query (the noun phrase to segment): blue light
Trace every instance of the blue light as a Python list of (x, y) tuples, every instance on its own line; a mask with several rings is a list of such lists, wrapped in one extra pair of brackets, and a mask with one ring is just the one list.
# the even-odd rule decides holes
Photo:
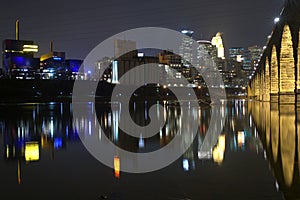
[(57, 149), (62, 148), (62, 138), (54, 138), (54, 148)]
[(62, 60), (62, 58), (58, 57), (54, 57), (53, 60)]

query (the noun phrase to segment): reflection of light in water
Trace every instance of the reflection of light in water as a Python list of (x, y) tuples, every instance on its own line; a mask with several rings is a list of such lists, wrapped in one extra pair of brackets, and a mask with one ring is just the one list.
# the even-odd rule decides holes
[(63, 103), (60, 103), (60, 113), (62, 116), (63, 112)]
[(89, 130), (88, 128), (89, 132), (89, 135), (93, 134), (92, 133), (92, 124), (90, 120), (89, 120), (88, 124)]
[(138, 144), (139, 148), (144, 148), (144, 137), (143, 139), (142, 135), (141, 133), (139, 140), (139, 143)]
[(252, 115), (250, 113), (249, 122), (249, 126), (252, 127), (252, 122), (253, 124), (252, 119)]
[(114, 156), (114, 175), (116, 178), (120, 178), (120, 158), (118, 156)]
[(134, 112), (136, 112), (136, 102), (133, 103)]
[(244, 146), (245, 140), (245, 135), (244, 131), (238, 131), (238, 135), (237, 138), (238, 142), (238, 146), (241, 147), (243, 144)]
[(184, 171), (189, 171), (189, 163), (187, 159), (183, 159), (182, 164)]
[(279, 115), (278, 110), (275, 111), (271, 110), (271, 116), (270, 114), (271, 120), (271, 139), (272, 151), (273, 157), (275, 164), (277, 161), (278, 156), (279, 138)]
[(113, 129), (114, 141), (116, 141), (117, 143), (118, 139), (118, 130), (119, 124), (118, 126), (119, 120), (119, 111), (114, 109), (112, 112), (113, 118), (113, 127), (112, 127)]
[(53, 144), (55, 149), (59, 149), (62, 148), (63, 143), (62, 138), (54, 138), (54, 140)]
[[(280, 141), (281, 145), (280, 146), (283, 172), (285, 183), (288, 187), (292, 185), (293, 179), (294, 169), (294, 165), (295, 153), (296, 143), (295, 138), (296, 140), (295, 127), (295, 115), (291, 116), (281, 115), (280, 118), (280, 127), (284, 127), (285, 128), (280, 128)], [(290, 124), (287, 127), (286, 124)]]
[(9, 145), (6, 145), (6, 158), (9, 158)]
[(277, 181), (275, 181), (275, 186), (278, 193), (279, 190), (279, 185)]
[(159, 101), (157, 101), (156, 106), (157, 118), (160, 119), (160, 114), (159, 105), (160, 107)]
[(298, 163), (299, 167), (298, 165), (299, 169), (300, 172), (300, 125), (298, 122), (297, 124), (297, 130), (298, 136), (297, 134), (298, 138), (298, 152), (297, 150), (298, 156)]
[(17, 167), (18, 167), (17, 171), (18, 183), (19, 184), (21, 184), (21, 169), (20, 160), (18, 160)]
[(26, 142), (25, 145), (25, 161), (35, 161), (39, 160), (39, 146), (38, 142)]
[(145, 101), (145, 107), (144, 114), (145, 116), (144, 115), (146, 122), (148, 119), (148, 114), (147, 101)]
[(52, 138), (54, 134), (54, 128), (53, 119), (51, 116), (50, 127), (50, 132)]
[(102, 136), (102, 132), (100, 127), (98, 131), (99, 131), (98, 135), (99, 133), (99, 140), (101, 141)]
[(213, 158), (214, 162), (217, 162), (215, 163), (221, 164), (223, 162), (224, 158), (225, 149), (226, 143), (225, 145), (226, 140), (225, 139), (225, 135), (220, 135), (218, 139), (218, 143), (217, 144), (213, 149)]
[(66, 137), (68, 137), (69, 133), (69, 129), (68, 125), (66, 125), (65, 134), (66, 132)]

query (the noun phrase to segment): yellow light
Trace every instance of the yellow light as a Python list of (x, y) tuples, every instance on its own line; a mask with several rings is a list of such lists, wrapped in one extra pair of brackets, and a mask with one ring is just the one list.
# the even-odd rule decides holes
[(25, 161), (35, 161), (39, 160), (39, 146), (38, 142), (26, 142), (25, 147)]
[(217, 147), (213, 149), (213, 158), (214, 162), (219, 163), (217, 164), (221, 164), (223, 162), (224, 158), (224, 151), (223, 151), (219, 148)]
[(38, 47), (38, 45), (23, 45), (23, 48), (33, 48), (37, 49)]
[(218, 139), (218, 143), (217, 144), (215, 148), (214, 146), (213, 152), (213, 156), (212, 154), (214, 162), (219, 163), (217, 164), (221, 164), (223, 162), (224, 158), (225, 149), (226, 145), (225, 135), (220, 135)]
[(26, 52), (38, 52), (38, 45), (23, 45), (23, 51)]
[(23, 51), (26, 52), (38, 52), (38, 49), (24, 48)]
[(237, 138), (239, 147), (240, 146), (244, 144), (245, 143), (245, 139), (244, 132), (242, 131), (238, 131), (238, 135)]
[(6, 145), (6, 158), (9, 158), (9, 145)]
[(120, 160), (118, 156), (114, 156), (114, 174), (116, 178), (120, 178)]

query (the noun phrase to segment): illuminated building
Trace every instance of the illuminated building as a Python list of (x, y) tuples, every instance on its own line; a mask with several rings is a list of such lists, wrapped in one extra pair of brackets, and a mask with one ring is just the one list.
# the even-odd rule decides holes
[[(107, 82), (116, 83), (114, 84), (119, 83), (119, 79), (127, 72), (132, 69), (138, 66), (149, 63), (158, 63), (158, 57), (150, 56), (144, 56), (146, 55), (140, 53), (136, 50), (133, 51), (123, 55), (112, 61), (110, 67), (105, 69), (103, 77), (105, 75)], [(137, 73), (139, 74), (132, 74), (132, 77), (129, 77), (124, 83), (124, 84), (128, 85), (132, 85), (139, 81), (140, 80), (145, 80), (145, 76), (150, 74), (146, 74), (146, 72), (141, 71)], [(154, 78), (160, 75), (153, 74)], [(104, 61), (103, 66), (105, 66), (105, 62)], [(107, 60), (108, 63), (111, 60)], [(101, 67), (100, 65), (100, 69), (101, 71)]]
[(189, 66), (191, 64), (188, 64), (193, 62), (193, 40), (192, 38), (194, 31), (190, 30), (181, 30), (180, 32), (186, 36), (182, 38), (182, 42), (179, 48), (179, 54), (182, 58), (183, 59), (182, 61), (185, 66)]
[(229, 49), (229, 55), (230, 59), (235, 60), (238, 62), (242, 62), (243, 61), (243, 57), (245, 49), (242, 47), (232, 47), (230, 48)]
[[(173, 53), (172, 51), (166, 51), (166, 50), (158, 54), (158, 57), (159, 63), (163, 70), (162, 71), (161, 77), (164, 81), (165, 79), (167, 83), (172, 82), (172, 80), (175, 80), (181, 78), (183, 75), (187, 80), (191, 79), (190, 73), (191, 69), (190, 68), (183, 65), (181, 56)], [(173, 69), (175, 70), (170, 70)]]
[(10, 78), (17, 79), (33, 79), (35, 75), (34, 72), (39, 66), (39, 59), (34, 57), (34, 53), (38, 53), (38, 46), (32, 41), (23, 40), (19, 40), (19, 19), (16, 22), (16, 36), (15, 40), (11, 39), (7, 39), (3, 41), (2, 46), (3, 66), (6, 74), (8, 74)]
[(34, 78), (34, 73), (31, 71), (38, 69), (39, 65), (39, 60), (38, 58), (34, 58), (34, 53), (38, 52), (38, 47), (33, 41), (17, 40), (15, 40), (7, 39), (3, 41), (3, 45), (2, 47), (3, 51), (2, 56), (3, 54), (3, 65), (5, 72), (11, 77), (9, 78), (25, 79), (29, 79)]
[[(98, 80), (99, 79), (101, 81), (111, 82), (111, 78), (112, 73), (110, 69), (109, 71), (109, 65), (110, 67), (114, 59), (107, 57), (105, 57), (100, 60), (98, 60), (95, 66), (94, 73), (94, 80)], [(102, 74), (101, 78), (100, 75), (100, 74)], [(104, 73), (105, 72), (107, 73)]]
[(198, 40), (197, 43), (198, 43), (197, 54), (197, 60), (205, 59), (213, 59), (213, 61), (216, 61), (217, 59), (217, 49), (215, 45), (212, 45), (211, 41), (205, 40)]
[(49, 53), (45, 54), (40, 57), (40, 78), (43, 79), (57, 79), (70, 80), (74, 80), (75, 78), (84, 79), (85, 79), (85, 76), (83, 70), (84, 68), (82, 67), (80, 72), (79, 70), (83, 62), (82, 60), (76, 59), (66, 59), (65, 57), (66, 53), (64, 52), (58, 52), (52, 51)]
[(212, 45), (216, 46), (217, 50), (217, 57), (223, 59), (225, 59), (225, 55), (223, 43), (222, 39), (221, 34), (219, 31), (216, 35), (216, 36), (213, 37), (211, 42), (212, 44)]

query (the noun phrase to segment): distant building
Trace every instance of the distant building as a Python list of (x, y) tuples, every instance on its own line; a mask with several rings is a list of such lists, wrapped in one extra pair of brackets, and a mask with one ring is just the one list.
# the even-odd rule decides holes
[(216, 36), (213, 37), (211, 41), (212, 45), (216, 46), (217, 50), (217, 57), (223, 59), (225, 59), (225, 54), (223, 42), (221, 35), (222, 35), (219, 31), (216, 35)]
[[(113, 60), (113, 58), (105, 57), (100, 60), (98, 60), (95, 66), (94, 75), (93, 79), (96, 80), (100, 79), (99, 80), (101, 81), (112, 82), (112, 72), (111, 68)], [(102, 76), (99, 75), (103, 74), (102, 75)]]
[(33, 79), (35, 75), (34, 71), (39, 68), (39, 60), (38, 58), (34, 58), (34, 53), (38, 53), (38, 45), (36, 45), (33, 41), (19, 40), (15, 40), (7, 39), (3, 41), (2, 49), (3, 61), (3, 65), (5, 73), (9, 75), (10, 78), (23, 79)]
[[(111, 75), (112, 79), (112, 83), (118, 83), (120, 78), (127, 72), (132, 69), (136, 67), (144, 64), (153, 63), (158, 63), (158, 57), (148, 56), (142, 55), (144, 56), (138, 56), (138, 52), (137, 51), (133, 51), (126, 54), (125, 54), (112, 62), (112, 73)], [(143, 71), (140, 71), (125, 80), (127, 80), (128, 81), (123, 84), (133, 85), (141, 81), (146, 80), (145, 76), (151, 76), (152, 72), (147, 70)], [(159, 74), (153, 74), (153, 76), (159, 76)]]
[(181, 30), (180, 32), (186, 36), (182, 38), (182, 40), (181, 44), (179, 48), (179, 54), (182, 58), (182, 61), (185, 66), (189, 66), (191, 62), (192, 64), (193, 62), (193, 40), (192, 38), (194, 31), (190, 30)]
[[(66, 80), (83, 79), (87, 79), (86, 74), (85, 76), (83, 68), (84, 67), (80, 68), (83, 62), (82, 60), (76, 59), (66, 59), (65, 52), (60, 52), (52, 51), (49, 53), (45, 54), (40, 57), (40, 63), (39, 78), (44, 79), (61, 79)], [(81, 71), (78, 70), (81, 69)]]
[(245, 49), (242, 47), (233, 47), (229, 48), (229, 58), (238, 62), (242, 62), (243, 60)]
[(215, 64), (217, 60), (217, 50), (216, 46), (212, 45), (211, 41), (205, 40), (198, 40), (197, 43), (198, 43), (197, 54), (197, 63), (201, 64), (202, 63), (206, 63), (209, 59), (209, 61), (213, 61)]
[(182, 76), (189, 81), (192, 81), (191, 71), (191, 67), (188, 67), (184, 65), (182, 61), (182, 57), (179, 55), (175, 54), (171, 51), (164, 51), (158, 54), (159, 62), (160, 66), (162, 67), (162, 71), (161, 78), (165, 80), (166, 80), (166, 82), (171, 84), (174, 80), (182, 78)]
[[(114, 58), (117, 58), (125, 54), (130, 57), (133, 57), (134, 55), (133, 56), (134, 52), (132, 51), (136, 50), (136, 43), (135, 41), (127, 40), (116, 39), (115, 41), (114, 39)], [(132, 52), (133, 54), (129, 54), (128, 52)]]

